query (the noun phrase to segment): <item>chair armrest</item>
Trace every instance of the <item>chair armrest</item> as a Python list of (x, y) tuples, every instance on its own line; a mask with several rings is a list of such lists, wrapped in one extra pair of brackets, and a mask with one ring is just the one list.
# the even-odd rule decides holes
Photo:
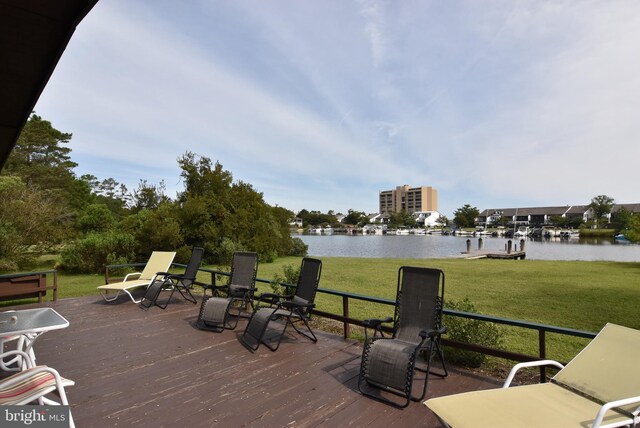
[(387, 317), (383, 319), (367, 319), (363, 320), (365, 337), (365, 342), (369, 341), (369, 336), (368, 329), (370, 328), (374, 330), (373, 337), (372, 335), (372, 340), (375, 339), (377, 334), (379, 333), (380, 337), (384, 337), (381, 328), (383, 323), (388, 323), (393, 321), (393, 317)]
[[(640, 396), (623, 399), (614, 401), (606, 403), (600, 408), (593, 423), (592, 428), (600, 428), (605, 415), (609, 411), (614, 408), (624, 406), (630, 405), (636, 403), (640, 404)], [(640, 408), (633, 412), (632, 413), (636, 416)]]
[(392, 317), (387, 317), (383, 319), (367, 319), (363, 320), (365, 327), (371, 328), (378, 329), (382, 323), (386, 323), (394, 321)]
[[(29, 369), (34, 367), (34, 364), (32, 358), (25, 351), (19, 350), (10, 350), (12, 351), (8, 351), (0, 353), (0, 359), (3, 359), (10, 356), (19, 356), (23, 358), (26, 363), (26, 368)], [(23, 368), (24, 370), (24, 365)]]
[(423, 330), (419, 332), (419, 335), (423, 340), (427, 338), (434, 339), (432, 338), (438, 337), (446, 333), (447, 332), (447, 328), (443, 326), (439, 329), (429, 330), (430, 331)]
[(286, 299), (290, 299), (294, 296), (290, 295), (282, 295), (274, 293), (261, 293), (259, 297), (258, 296), (258, 301), (263, 302), (261, 301), (268, 302), (274, 304), (280, 302), (280, 300)]
[(306, 304), (298, 303), (291, 301), (283, 301), (279, 303), (281, 307), (289, 309), (298, 308), (311, 308), (315, 307), (315, 303), (308, 303)]
[(556, 361), (552, 360), (537, 360), (539, 361), (534, 361), (519, 363), (514, 366), (511, 370), (502, 388), (508, 388), (513, 380), (518, 370), (522, 368), (532, 367), (547, 366), (554, 366), (560, 369), (564, 369), (564, 365)]
[(184, 274), (176, 274), (162, 273), (158, 273), (157, 276), (161, 276), (160, 275), (164, 276), (164, 279), (173, 279), (180, 280), (185, 278)]
[(127, 274), (123, 280), (123, 281), (127, 281), (131, 275), (132, 276), (135, 275), (140, 276), (142, 272), (135, 272)]

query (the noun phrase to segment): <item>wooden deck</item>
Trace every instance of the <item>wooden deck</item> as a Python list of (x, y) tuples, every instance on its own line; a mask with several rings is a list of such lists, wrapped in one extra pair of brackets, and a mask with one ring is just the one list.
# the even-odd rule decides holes
[[(440, 426), (433, 414), (420, 403), (413, 403), (403, 411), (359, 395), (356, 384), (361, 353), (360, 343), (331, 334), (316, 332), (320, 340), (315, 344), (295, 334), (289, 335), (275, 354), (264, 347), (252, 354), (237, 340), (245, 324), (240, 324), (236, 330), (215, 333), (197, 330), (194, 326), (199, 307), (175, 298), (165, 311), (156, 307), (146, 311), (124, 298), (113, 304), (107, 304), (97, 295), (93, 297), (60, 300), (43, 304), (53, 307), (71, 323), (67, 329), (46, 333), (37, 340), (35, 347), (38, 364), (46, 364), (58, 369), (62, 375), (75, 381), (76, 385), (67, 389), (77, 427), (241, 427), (327, 426), (338, 427)], [(446, 380), (430, 376), (428, 397), (446, 395), (459, 392), (496, 387), (497, 382), (454, 369)], [(23, 310), (34, 305), (15, 307)]]

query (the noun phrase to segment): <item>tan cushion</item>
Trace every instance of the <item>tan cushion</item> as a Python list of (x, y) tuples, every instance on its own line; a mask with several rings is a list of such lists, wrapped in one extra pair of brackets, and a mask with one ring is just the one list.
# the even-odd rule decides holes
[[(600, 405), (552, 383), (540, 384), (471, 392), (427, 400), (424, 404), (452, 427), (495, 428), (543, 427), (548, 428), (589, 428), (599, 411)], [(628, 418), (611, 411), (604, 419), (604, 423), (627, 420)]]
[[(640, 360), (640, 331), (613, 324), (607, 324), (595, 338), (563, 369), (552, 379), (556, 382), (606, 403), (640, 395), (640, 371), (638, 367)], [(632, 411), (639, 406), (635, 405), (624, 409), (628, 411)]]
[(168, 272), (171, 265), (176, 254), (175, 252), (168, 252), (154, 251), (150, 257), (146, 265), (139, 278), (141, 280), (148, 280), (149, 283), (158, 272)]

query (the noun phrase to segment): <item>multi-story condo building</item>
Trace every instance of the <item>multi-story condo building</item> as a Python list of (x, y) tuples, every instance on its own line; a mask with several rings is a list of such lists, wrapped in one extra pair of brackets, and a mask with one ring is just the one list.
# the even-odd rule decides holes
[(424, 186), (411, 188), (407, 185), (402, 186), (398, 186), (393, 190), (380, 191), (379, 196), (379, 211), (381, 214), (385, 213), (406, 211), (410, 213), (418, 212), (437, 211), (437, 190), (431, 187)]

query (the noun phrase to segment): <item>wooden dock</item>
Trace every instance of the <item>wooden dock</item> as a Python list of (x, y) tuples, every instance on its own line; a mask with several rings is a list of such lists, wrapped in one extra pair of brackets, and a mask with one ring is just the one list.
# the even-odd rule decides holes
[(508, 259), (515, 260), (519, 259), (521, 260), (525, 259), (526, 255), (526, 251), (511, 251), (511, 252), (496, 250), (474, 250), (467, 252), (463, 252), (458, 255), (451, 256), (455, 258), (472, 259), (481, 259), (485, 258), (490, 259)]
[[(397, 409), (362, 396), (356, 388), (362, 348), (359, 342), (316, 330), (319, 340), (315, 344), (295, 334), (288, 335), (276, 353), (262, 347), (255, 354), (249, 351), (237, 340), (245, 325), (240, 324), (236, 330), (216, 334), (194, 328), (199, 306), (174, 298), (165, 311), (156, 307), (146, 311), (125, 299), (109, 305), (97, 295), (88, 297), (58, 300), (40, 305), (53, 307), (71, 323), (68, 328), (46, 333), (37, 340), (34, 347), (39, 364), (50, 365), (77, 384), (67, 390), (73, 416), (78, 427), (285, 427), (347, 426), (354, 427), (400, 427), (407, 426), (440, 427), (436, 417), (422, 403), (412, 403), (407, 409)], [(498, 381), (453, 368), (446, 379), (430, 378), (427, 396), (432, 397), (468, 391), (499, 387)], [(1, 310), (30, 308), (38, 305), (25, 305)]]

